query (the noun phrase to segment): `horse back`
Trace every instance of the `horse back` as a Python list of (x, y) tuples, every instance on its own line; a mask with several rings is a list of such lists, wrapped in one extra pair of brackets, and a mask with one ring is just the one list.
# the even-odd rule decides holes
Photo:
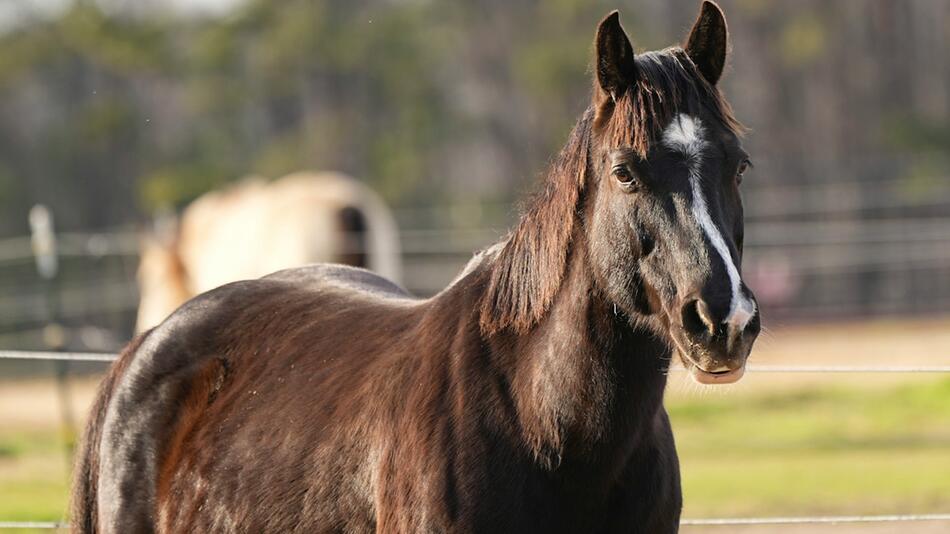
[[(110, 372), (96, 402), (96, 409), (87, 431), (74, 498), (74, 522), (79, 532), (153, 532), (157, 525), (182, 525), (188, 517), (159, 517), (174, 512), (162, 507), (162, 502), (175, 502), (175, 478), (188, 455), (181, 452), (192, 435), (207, 427), (212, 413), (228, 420), (231, 407), (245, 403), (257, 392), (243, 386), (273, 369), (284, 370), (292, 392), (302, 392), (310, 378), (321, 375), (311, 354), (334, 355), (332, 333), (349, 325), (377, 323), (390, 334), (404, 328), (389, 316), (406, 317), (406, 310), (417, 305), (401, 287), (366, 270), (336, 265), (314, 265), (281, 271), (260, 279), (229, 284), (193, 298), (153, 331), (131, 344)], [(334, 374), (343, 377), (357, 376), (366, 362), (355, 357), (329, 363), (342, 368)], [(205, 525), (216, 530), (236, 526), (221, 522)], [(375, 353), (370, 349), (354, 351), (364, 355)]]
[(372, 296), (382, 299), (412, 299), (411, 295), (403, 288), (395, 283), (369, 270), (346, 265), (320, 263), (278, 271), (263, 278), (267, 280), (276, 280), (294, 283), (311, 290), (317, 291), (335, 288), (353, 291), (354, 295), (361, 294)]

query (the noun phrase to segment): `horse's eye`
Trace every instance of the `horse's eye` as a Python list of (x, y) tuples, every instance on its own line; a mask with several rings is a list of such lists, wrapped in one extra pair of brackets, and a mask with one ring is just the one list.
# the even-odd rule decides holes
[(621, 184), (627, 188), (633, 187), (636, 183), (636, 179), (630, 171), (625, 165), (617, 165), (612, 168), (612, 173), (614, 176)]
[(737, 183), (741, 184), (744, 174), (748, 169), (752, 167), (752, 162), (748, 159), (746, 159), (741, 162), (737, 171), (736, 178)]

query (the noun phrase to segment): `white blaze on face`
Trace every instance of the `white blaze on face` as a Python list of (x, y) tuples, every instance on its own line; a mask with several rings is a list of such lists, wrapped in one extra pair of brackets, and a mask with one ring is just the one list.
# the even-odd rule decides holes
[(730, 251), (719, 230), (710, 217), (707, 204), (700, 183), (700, 172), (703, 151), (706, 147), (705, 134), (701, 121), (697, 118), (680, 113), (666, 129), (663, 136), (664, 144), (671, 149), (681, 152), (687, 159), (693, 199), (692, 206), (692, 213), (712, 245), (723, 261), (731, 284), (732, 296), (729, 313), (726, 322), (731, 326), (741, 331), (755, 314), (755, 303), (746, 297), (741, 288), (741, 280)]

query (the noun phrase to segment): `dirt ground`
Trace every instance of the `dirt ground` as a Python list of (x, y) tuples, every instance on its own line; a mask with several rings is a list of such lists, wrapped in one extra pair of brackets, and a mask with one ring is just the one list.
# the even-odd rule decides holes
[(751, 361), (761, 364), (841, 365), (852, 364), (907, 365), (950, 365), (950, 316), (931, 319), (866, 321), (850, 323), (836, 323), (767, 329), (758, 339)]
[[(61, 417), (59, 399), (55, 383), (52, 379), (31, 379), (17, 382), (0, 382), (0, 425), (19, 428), (24, 430), (49, 428), (59, 424)], [(68, 389), (74, 415), (81, 423), (94, 399), (99, 377), (85, 377), (70, 380)]]

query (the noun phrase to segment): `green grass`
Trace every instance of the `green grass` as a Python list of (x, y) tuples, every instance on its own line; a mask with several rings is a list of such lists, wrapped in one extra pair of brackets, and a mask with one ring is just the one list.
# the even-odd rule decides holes
[(62, 519), (67, 500), (69, 475), (61, 435), (56, 429), (27, 431), (0, 427), (0, 520), (17, 521), (56, 521)]
[[(950, 503), (950, 379), (867, 388), (851, 385), (846, 387), (808, 386), (786, 391), (734, 394), (715, 393), (707, 397), (672, 395), (668, 402), (681, 459), (686, 517), (813, 514), (948, 512)], [(0, 520), (60, 520), (67, 502), (67, 473), (61, 437), (56, 428), (22, 430), (0, 424)]]
[(937, 382), (869, 389), (845, 388), (804, 389), (780, 393), (669, 401), (669, 406), (680, 455), (684, 482), (685, 516), (715, 516), (823, 513), (878, 513), (947, 512), (950, 504), (950, 379)]

